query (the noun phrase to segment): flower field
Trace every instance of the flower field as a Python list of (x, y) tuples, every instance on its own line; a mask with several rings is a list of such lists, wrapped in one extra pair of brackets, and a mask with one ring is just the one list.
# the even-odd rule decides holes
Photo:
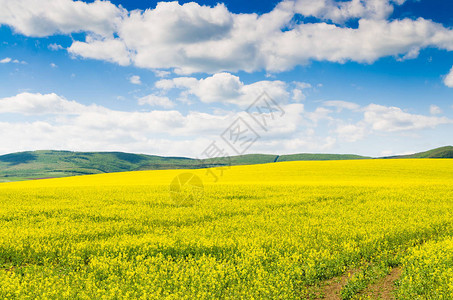
[(350, 270), (360, 270), (344, 286), (340, 295), (343, 299), (358, 298), (367, 286), (397, 267), (402, 268), (402, 274), (396, 285), (395, 294), (399, 299), (434, 299), (436, 295), (453, 300), (453, 160), (383, 160), (290, 162), (250, 166), (236, 166), (224, 171), (219, 181), (215, 183), (205, 170), (190, 170), (204, 181), (204, 195), (184, 206), (174, 202), (169, 191), (169, 184), (182, 170), (128, 172), (0, 184), (0, 299), (292, 299), (323, 298), (323, 283)]

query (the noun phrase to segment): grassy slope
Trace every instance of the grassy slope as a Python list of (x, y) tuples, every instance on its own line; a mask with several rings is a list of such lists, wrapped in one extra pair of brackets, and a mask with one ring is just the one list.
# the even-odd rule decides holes
[[(234, 156), (225, 159), (208, 159), (200, 161), (195, 159), (180, 157), (165, 157), (117, 152), (79, 152), (42, 150), (38, 151), (14, 153), (0, 156), (0, 182), (55, 177), (64, 177), (78, 175), (95, 174), (142, 170), (183, 169), (190, 169), (231, 165), (248, 165), (290, 161), (340, 160), (371, 159), (368, 157), (346, 154), (311, 154), (275, 155), (253, 154)], [(453, 146), (447, 146), (411, 155), (388, 157), (386, 158), (453, 158)]]
[(446, 147), (442, 147), (434, 149), (424, 152), (422, 152), (410, 155), (406, 155), (394, 157), (389, 157), (392, 158), (453, 158), (453, 146), (444, 146)]
[(116, 172), (150, 169), (194, 168), (198, 166), (195, 160), (184, 158), (166, 158), (155, 156), (132, 154), (116, 152), (95, 153), (83, 152), (55, 151), (36, 151), (32, 152), (26, 152), (16, 153), (0, 156), (0, 176), (6, 181), (18, 179), (54, 177), (61, 177), (75, 175), (94, 174)]
[(363, 156), (348, 154), (294, 154), (292, 155), (283, 155), (279, 157), (277, 161), (279, 162), (288, 161), (308, 161), (333, 160), (346, 160), (367, 159), (371, 159), (371, 157), (367, 157)]
[(195, 159), (180, 157), (165, 157), (117, 152), (81, 152), (59, 151), (34, 151), (16, 153), (0, 156), (0, 182), (5, 181), (14, 181), (30, 179), (54, 177), (62, 177), (78, 175), (95, 174), (118, 172), (142, 170), (177, 169), (189, 169), (220, 166), (229, 164), (234, 165), (257, 164), (275, 162), (276, 155), (262, 155), (258, 154), (237, 156), (232, 157), (228, 160), (211, 159), (200, 161)]
[(205, 163), (209, 163), (207, 164), (213, 163), (237, 165), (245, 165), (262, 164), (275, 162), (278, 156), (277, 155), (257, 154), (245, 154), (247, 155), (232, 156), (228, 158), (220, 159), (209, 159), (205, 160)]

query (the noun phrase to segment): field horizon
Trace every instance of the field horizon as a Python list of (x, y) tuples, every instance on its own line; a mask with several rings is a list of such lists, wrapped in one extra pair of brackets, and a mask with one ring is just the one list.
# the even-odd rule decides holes
[(43, 150), (20, 152), (8, 154), (0, 156), (0, 182), (19, 181), (23, 180), (64, 177), (82, 175), (147, 170), (192, 169), (196, 169), (242, 165), (262, 164), (289, 161), (318, 161), (341, 160), (382, 159), (427, 158), (453, 158), (453, 146), (445, 146), (423, 152), (405, 155), (382, 157), (373, 157), (350, 154), (326, 154), (306, 153), (281, 155), (269, 154), (249, 154), (208, 159), (198, 159), (185, 157), (163, 156), (117, 152), (83, 152)]

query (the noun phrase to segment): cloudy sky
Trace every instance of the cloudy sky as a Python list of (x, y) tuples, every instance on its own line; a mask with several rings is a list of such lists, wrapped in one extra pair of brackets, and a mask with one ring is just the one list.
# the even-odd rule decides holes
[[(0, 154), (27, 150), (50, 149), (82, 151), (122, 151), (170, 156), (179, 155), (203, 158), (212, 143), (227, 154), (248, 153), (269, 153), (280, 154), (310, 152), (329, 153), (351, 153), (375, 156), (408, 153), (453, 144), (453, 2), (444, 0), (336, 0), (235, 1), (160, 2), (146, 1), (0, 0)], [(250, 134), (239, 138), (239, 132)]]

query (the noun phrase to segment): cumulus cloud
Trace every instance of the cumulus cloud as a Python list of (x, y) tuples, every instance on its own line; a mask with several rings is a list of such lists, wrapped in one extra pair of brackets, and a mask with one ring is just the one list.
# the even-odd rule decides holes
[(305, 89), (309, 89), (312, 88), (312, 85), (308, 83), (302, 82), (294, 82), (292, 83), (296, 86), (295, 87), (292, 91), (292, 100), (293, 100), (297, 102), (302, 101), (306, 99), (306, 96), (304, 92)]
[(0, 60), (0, 64), (14, 63), (19, 64), (26, 64), (26, 62), (24, 61), (20, 61), (17, 59), (13, 59), (9, 57), (5, 57), (5, 58)]
[(60, 45), (55, 43), (50, 44), (48, 45), (48, 49), (49, 49), (53, 51), (57, 51), (62, 49), (64, 48)]
[(390, 0), (359, 0), (345, 1), (321, 0), (297, 0), (295, 4), (295, 11), (305, 16), (311, 16), (325, 20), (330, 20), (337, 23), (343, 23), (347, 20), (352, 19), (364, 18), (369, 19), (386, 19), (393, 11), (393, 5), (395, 4), (402, 5), (406, 0), (388, 1)]
[[(168, 155), (184, 155), (197, 156), (231, 124), (240, 116), (258, 131), (259, 128), (246, 112), (225, 112), (221, 114), (214, 114), (191, 111), (185, 114), (172, 110), (155, 110), (147, 112), (134, 112), (118, 111), (98, 106), (88, 106), (72, 101), (68, 101), (64, 97), (54, 94), (39, 94), (23, 93), (12, 97), (0, 99), (0, 113), (13, 113), (27, 115), (36, 115), (37, 121), (25, 122), (19, 120), (11, 123), (7, 122), (0, 122), (3, 129), (0, 133), (0, 138), (6, 142), (0, 145), (0, 153), (31, 149), (110, 150), (140, 152)], [(283, 141), (289, 146), (291, 141), (295, 141), (303, 137), (298, 131), (305, 112), (303, 104), (289, 104), (282, 106), (286, 113), (284, 117), (273, 121), (266, 136), (259, 140), (256, 145), (251, 151), (267, 152), (281, 148), (279, 144), (273, 144), (276, 139)], [(156, 101), (157, 97), (143, 97), (142, 104), (149, 104)], [(19, 142), (15, 137), (22, 136)], [(316, 149), (316, 144), (310, 145)], [(312, 139), (313, 144), (318, 140)]]
[(444, 79), (444, 84), (448, 87), (453, 88), (453, 67), (452, 67), (449, 73), (449, 74), (446, 75)]
[(324, 106), (333, 107), (337, 108), (337, 111), (340, 112), (344, 109), (351, 110), (358, 110), (360, 107), (360, 105), (356, 104), (356, 103), (344, 101), (333, 100), (331, 101), (325, 101), (323, 102)]
[(29, 36), (42, 37), (59, 33), (68, 34), (74, 32), (91, 32), (105, 36), (112, 35), (116, 30), (117, 23), (121, 21), (121, 18), (125, 12), (121, 9), (107, 1), (95, 1), (92, 3), (86, 3), (81, 1), (61, 0), (20, 0), (16, 1), (0, 0), (0, 23), (11, 26), (17, 32)]
[[(65, 98), (53, 93), (49, 94), (31, 93), (22, 93), (12, 97), (0, 98), (0, 113), (18, 113), (28, 115), (60, 114), (78, 114), (88, 109), (89, 108), (74, 101), (66, 100)], [(93, 110), (97, 106), (92, 106)]]
[[(244, 70), (250, 72), (264, 69), (271, 72), (277, 72), (291, 69), (295, 66), (308, 63), (312, 60), (338, 62), (354, 61), (364, 63), (371, 63), (384, 56), (402, 56), (406, 59), (415, 58), (421, 49), (432, 46), (451, 51), (453, 47), (453, 31), (431, 21), (420, 18), (416, 20), (407, 19), (390, 21), (380, 18), (359, 18), (359, 25), (356, 29), (321, 22), (317, 23), (291, 24), (295, 12), (291, 0), (279, 4), (272, 12), (260, 16), (253, 14), (232, 14), (222, 5), (211, 8), (194, 4), (160, 3), (156, 9), (143, 12), (135, 11), (120, 24), (119, 37), (115, 39), (91, 39), (84, 42), (76, 42), (68, 49), (71, 53), (81, 56), (125, 63), (129, 61), (139, 67), (154, 69), (165, 68), (173, 68), (176, 73), (185, 74), (200, 72), (215, 73), (221, 71), (234, 71)], [(117, 50), (99, 55), (99, 49), (105, 49), (108, 44), (116, 44)], [(172, 10), (172, 17), (167, 17)]]
[[(355, 142), (372, 134), (382, 134), (395, 135), (412, 131), (432, 128), (444, 124), (453, 124), (453, 120), (443, 117), (427, 116), (408, 113), (397, 107), (390, 107), (373, 104), (351, 111), (361, 118), (355, 123), (322, 105), (309, 112), (302, 103), (280, 104), (286, 114), (269, 120), (268, 131), (263, 131), (245, 111), (234, 112), (230, 111), (211, 113), (192, 111), (182, 113), (175, 110), (131, 111), (119, 111), (92, 105), (88, 106), (65, 98), (56, 94), (22, 93), (15, 96), (0, 99), (0, 114), (11, 114), (34, 115), (33, 121), (23, 121), (19, 118), (13, 122), (0, 122), (0, 139), (5, 142), (0, 145), (0, 153), (12, 152), (27, 149), (67, 149), (84, 151), (93, 150), (141, 152), (164, 155), (180, 155), (197, 157), (213, 141), (218, 141), (219, 137), (237, 118), (241, 117), (260, 134), (259, 140), (250, 148), (250, 152), (273, 153), (290, 153), (326, 151), (333, 148), (339, 142)], [(149, 95), (138, 100), (141, 105), (159, 105), (164, 108), (170, 100), (163, 96)], [(231, 154), (235, 153), (224, 142), (223, 146)], [(326, 125), (328, 130), (323, 130)], [(18, 141), (17, 136), (22, 136)]]
[(154, 95), (151, 94), (141, 98), (138, 101), (139, 104), (142, 105), (158, 106), (166, 108), (171, 108), (175, 106), (175, 104), (167, 97), (160, 96)]
[(141, 80), (140, 76), (136, 75), (132, 75), (134, 76), (130, 76), (129, 79), (130, 83), (134, 84), (139, 85), (142, 83)]
[[(154, 9), (127, 11), (106, 1), (96, 1), (92, 3), (64, 0), (50, 1), (19, 0), (15, 1), (0, 0), (3, 9), (0, 13), (0, 23), (13, 27), (17, 32), (30, 36), (45, 36), (57, 33), (87, 32), (85, 41), (75, 40), (67, 50), (75, 56), (112, 62), (123, 66), (132, 64), (142, 68), (172, 70), (178, 74), (235, 72), (242, 70), (249, 72), (264, 70), (271, 72), (285, 71), (314, 60), (344, 63), (348, 61), (371, 63), (382, 57), (391, 56), (404, 59), (416, 58), (422, 49), (432, 47), (453, 51), (453, 30), (435, 22), (421, 18), (414, 20), (410, 19), (388, 20), (394, 6), (402, 4), (405, 0), (358, 0), (344, 1), (322, 0), (288, 0), (280, 2), (271, 12), (264, 14), (233, 14), (222, 3), (210, 8), (193, 2), (181, 5), (176, 2), (159, 2)], [(295, 14), (317, 17), (320, 21), (316, 23), (302, 23), (294, 21)], [(358, 19), (358, 28), (350, 28), (341, 23), (350, 19)], [(300, 90), (293, 93), (296, 101), (304, 100)], [(334, 24), (328, 23), (321, 20), (332, 20)], [(51, 49), (61, 49), (57, 45)]]
[(163, 78), (168, 76), (172, 73), (171, 72), (162, 70), (153, 70), (154, 74), (158, 77)]
[(453, 120), (443, 117), (426, 116), (422, 115), (412, 114), (405, 112), (400, 108), (396, 107), (388, 107), (375, 104), (371, 104), (364, 109), (364, 122), (370, 125), (372, 129), (378, 131), (391, 132), (413, 130), (418, 130), (430, 128), (434, 128), (440, 125), (447, 124), (453, 124)]
[[(165, 92), (172, 89), (177, 89), (181, 90), (180, 97), (184, 99), (191, 95), (195, 96), (201, 101), (205, 103), (232, 103), (243, 107), (249, 105), (259, 97), (263, 92), (267, 92), (272, 98), (280, 102), (286, 102), (292, 97), (293, 100), (300, 100), (301, 96), (294, 93), (301, 90), (303, 88), (310, 88), (311, 84), (299, 82), (294, 82), (290, 84), (278, 80), (272, 81), (260, 81), (249, 84), (244, 84), (239, 77), (225, 72), (221, 72), (205, 78), (199, 79), (191, 77), (178, 77), (171, 79), (165, 79), (157, 81), (155, 87)], [(297, 99), (293, 99), (296, 95)]]
[[(114, 41), (124, 43), (133, 55), (128, 56), (132, 63), (140, 67), (149, 68), (174, 68), (177, 73), (189, 74), (195, 72), (204, 72), (213, 73), (221, 70), (234, 71), (242, 70), (253, 71), (264, 69), (271, 71), (284, 71), (313, 60), (340, 62), (353, 61), (370, 63), (382, 57), (404, 55), (408, 58), (414, 58), (420, 49), (433, 46), (449, 50), (453, 49), (453, 32), (439, 24), (424, 19), (412, 20), (408, 19), (391, 21), (380, 19), (360, 19), (359, 28), (355, 29), (324, 23), (290, 25), (294, 12), (289, 2), (283, 2), (272, 12), (259, 16), (251, 14), (236, 15), (228, 12), (224, 6), (210, 8), (194, 5), (162, 4), (155, 9), (142, 12), (136, 12), (122, 23), (119, 38)], [(191, 20), (182, 25), (180, 19), (170, 18), (165, 22), (158, 22), (158, 15), (166, 16), (169, 9), (174, 9), (181, 18), (190, 13), (197, 16), (196, 12), (206, 12), (206, 17), (187, 18)], [(102, 47), (99, 40), (79, 42), (69, 49), (73, 53), (86, 57), (87, 53), (80, 53), (79, 48)], [(117, 52), (117, 59), (128, 60), (125, 56), (127, 51)], [(176, 32), (171, 39), (163, 37), (165, 32)], [(177, 34), (180, 30), (175, 29), (184, 25), (184, 34)], [(214, 18), (208, 18), (214, 14), (218, 16), (217, 22), (212, 24)], [(136, 32), (150, 32), (137, 37)], [(282, 31), (282, 29), (291, 25), (290, 30)], [(115, 61), (110, 56), (106, 56), (107, 60)], [(186, 36), (193, 36), (185, 40)]]
[(131, 61), (131, 54), (125, 43), (121, 40), (109, 38), (98, 39), (93, 36), (89, 36), (86, 38), (86, 42), (74, 41), (72, 45), (68, 49), (69, 53), (73, 54), (75, 56), (79, 56), (84, 58), (88, 58), (109, 61), (124, 66), (130, 65)]
[(364, 122), (360, 122), (356, 124), (345, 124), (341, 121), (340, 123), (335, 130), (338, 136), (341, 141), (351, 142), (355, 142), (362, 139), (367, 136), (370, 132), (365, 123)]
[(315, 124), (323, 120), (333, 120), (333, 119), (330, 115), (332, 111), (323, 107), (317, 107), (314, 112), (309, 112), (306, 114), (307, 118), (313, 122)]
[[(76, 151), (118, 151), (166, 155), (195, 156), (210, 143), (210, 138), (196, 137), (192, 139), (173, 140), (159, 135), (136, 130), (128, 132), (128, 128), (114, 128), (102, 131), (97, 129), (85, 127), (79, 128), (69, 123), (61, 123), (55, 124), (48, 121), (37, 121), (35, 122), (22, 122), (18, 123), (0, 122), (0, 126), (4, 129), (0, 133), (0, 138), (3, 142), (0, 145), (0, 153), (4, 154), (19, 151), (39, 149), (70, 149)], [(19, 140), (17, 136), (21, 137)]]
[(430, 108), (430, 114), (435, 115), (440, 114), (442, 113), (442, 109), (439, 106), (435, 105), (431, 105)]
[[(352, 142), (358, 141), (372, 134), (380, 133), (383, 134), (402, 134), (427, 129), (433, 129), (441, 125), (449, 125), (453, 124), (453, 120), (446, 117), (428, 116), (417, 114), (412, 114), (404, 111), (398, 107), (390, 107), (376, 104), (372, 104), (362, 107), (354, 103), (342, 101), (327, 101), (322, 104), (328, 106), (337, 107), (336, 113), (341, 113), (344, 108), (350, 110), (357, 115), (361, 114), (361, 118), (356, 122), (351, 122), (342, 116), (334, 115), (329, 112), (325, 112), (324, 119), (331, 120), (331, 125), (334, 126), (333, 132), (337, 135), (339, 141)], [(437, 106), (431, 107), (431, 114), (436, 114), (441, 112)]]
[(343, 63), (347, 61), (354, 61), (364, 63), (371, 63), (383, 56), (394, 56), (430, 46), (436, 46), (443, 49), (453, 50), (453, 31), (447, 29), (438, 24), (422, 19), (412, 20), (406, 19), (393, 21), (360, 19), (358, 29), (346, 28), (324, 23), (300, 24), (292, 30), (279, 34), (273, 39), (267, 39), (264, 47), (270, 51), (277, 48), (268, 58), (275, 58), (267, 62), (267, 68), (282, 71), (310, 60), (321, 60)]

